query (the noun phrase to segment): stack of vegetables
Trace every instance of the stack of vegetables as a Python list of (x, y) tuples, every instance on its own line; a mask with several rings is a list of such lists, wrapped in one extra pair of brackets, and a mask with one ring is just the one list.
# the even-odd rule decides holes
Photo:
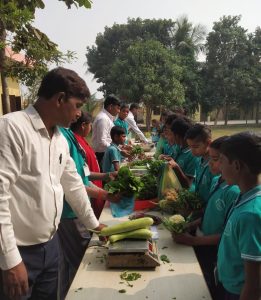
[(105, 227), (97, 234), (100, 236), (105, 237), (109, 237), (109, 243), (113, 243), (120, 240), (127, 239), (138, 239), (147, 240), (151, 238), (152, 237), (152, 233), (149, 228), (153, 223), (153, 219), (149, 217), (143, 217), (145, 218), (141, 218), (133, 220), (122, 222), (122, 223), (107, 227)]
[(140, 189), (139, 193), (136, 197), (140, 200), (147, 199), (153, 199), (157, 197), (158, 193), (158, 176), (162, 167), (164, 163), (164, 161), (160, 160), (156, 160), (146, 159), (144, 160), (140, 160), (133, 162), (128, 165), (133, 168), (137, 168), (141, 167), (147, 169), (147, 174), (144, 175), (140, 177)]
[(197, 194), (186, 189), (181, 189), (177, 191), (174, 189), (170, 189), (172, 190), (166, 190), (164, 194), (164, 198), (163, 199), (159, 201), (159, 206), (162, 210), (163, 211), (170, 214), (177, 213), (181, 214), (182, 216), (186, 217), (192, 213), (201, 209), (202, 207), (202, 203), (199, 198)]
[(139, 145), (134, 145), (130, 151), (129, 153), (130, 155), (130, 160), (138, 159), (142, 159), (146, 158), (143, 148)]

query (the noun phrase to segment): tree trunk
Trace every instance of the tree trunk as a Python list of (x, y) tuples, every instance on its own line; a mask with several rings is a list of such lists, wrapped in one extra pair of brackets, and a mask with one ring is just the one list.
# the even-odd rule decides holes
[(220, 112), (221, 108), (217, 108), (214, 121), (214, 125), (217, 125), (219, 112)]
[(148, 105), (146, 105), (146, 127), (148, 132), (150, 132), (151, 126), (151, 122), (152, 108)]
[(256, 112), (255, 116), (256, 124), (258, 124), (259, 120), (259, 102), (257, 99), (256, 106)]
[[(5, 74), (5, 58), (6, 60), (5, 53), (5, 47), (1, 48), (0, 49), (0, 67), (1, 77), (2, 95), (2, 99), (3, 113), (5, 114), (11, 112), (9, 95), (7, 81)], [(6, 32), (3, 24), (0, 19), (0, 42), (4, 44), (5, 45), (6, 36)]]
[(225, 120), (225, 125), (229, 124), (228, 123), (229, 108), (229, 105), (227, 101), (225, 103), (225, 108), (224, 106), (225, 111), (224, 116), (225, 118), (224, 122)]

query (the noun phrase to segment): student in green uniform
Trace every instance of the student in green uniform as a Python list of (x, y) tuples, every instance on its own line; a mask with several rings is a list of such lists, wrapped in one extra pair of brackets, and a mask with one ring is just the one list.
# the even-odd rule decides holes
[(224, 226), (225, 218), (231, 206), (238, 196), (240, 191), (237, 185), (229, 185), (225, 182), (220, 173), (221, 173), (219, 160), (220, 154), (220, 148), (226, 137), (220, 137), (211, 143), (209, 149), (209, 167), (213, 175), (218, 175), (212, 179), (209, 197), (203, 217), (190, 224), (190, 229), (197, 228), (195, 236), (188, 233), (182, 234), (175, 237), (175, 241), (182, 244), (193, 246), (205, 278), (210, 290), (213, 300), (222, 300), (223, 291), (220, 287), (216, 288), (214, 277), (214, 268), (217, 258), (217, 248)]
[(189, 148), (185, 139), (186, 132), (191, 128), (192, 124), (184, 119), (182, 118), (178, 118), (174, 120), (171, 126), (169, 134), (169, 138), (171, 137), (179, 148), (179, 151), (175, 159), (171, 158), (170, 159), (166, 158), (169, 162), (169, 164), (174, 170), (180, 182), (183, 187), (188, 188), (191, 184), (194, 178), (195, 174), (195, 170), (197, 163), (198, 158), (192, 154)]
[[(59, 292), (62, 300), (64, 299), (81, 261), (90, 240), (90, 235), (77, 217), (65, 198), (64, 202), (61, 221), (58, 228), (58, 236), (61, 247), (60, 248), (60, 277)], [(113, 196), (106, 191), (94, 185), (89, 180), (91, 176), (95, 179), (106, 180), (106, 181), (110, 179), (110, 173), (90, 173), (86, 160), (86, 156), (84, 150), (78, 143), (73, 133), (70, 129), (60, 128), (60, 130), (66, 139), (69, 147), (70, 155), (75, 163), (78, 174), (80, 175), (85, 186), (89, 197), (112, 202), (117, 202), (121, 199), (119, 195)]]
[(195, 174), (195, 178), (191, 190), (195, 190), (195, 192), (199, 193), (200, 198), (205, 206), (209, 198), (209, 194), (212, 180), (215, 175), (212, 174), (209, 168), (209, 146), (211, 142), (211, 132), (210, 128), (205, 125), (197, 123), (190, 128), (187, 132), (185, 137), (189, 147), (191, 150), (193, 155), (200, 158), (197, 163)]
[(220, 160), (222, 176), (228, 184), (236, 184), (239, 186), (241, 193), (228, 214), (225, 228), (220, 241), (218, 252), (218, 277), (224, 288), (226, 294), (225, 299), (228, 300), (260, 300), (261, 292), (261, 186), (259, 177), (261, 172), (261, 136), (247, 132), (243, 132), (229, 137), (223, 144), (221, 150), (221, 156)]
[(166, 141), (163, 146), (161, 155), (159, 155), (159, 159), (162, 159), (170, 157), (174, 159), (175, 159), (179, 151), (179, 147), (180, 148), (175, 142), (175, 141), (172, 134), (171, 136), (171, 126), (174, 120), (178, 119), (178, 115), (173, 113), (166, 118), (164, 129), (164, 134)]
[(109, 172), (118, 171), (120, 167), (120, 164), (122, 160), (121, 150), (119, 149), (119, 145), (123, 145), (125, 144), (126, 136), (125, 130), (121, 127), (117, 126), (114, 126), (111, 130), (110, 134), (111, 134), (112, 143), (111, 144), (106, 150), (104, 155), (102, 168), (105, 172)]
[(118, 126), (124, 128), (126, 136), (126, 140), (125, 142), (127, 145), (128, 141), (128, 135), (129, 133), (128, 128), (128, 124), (125, 119), (126, 119), (129, 113), (129, 105), (127, 104), (122, 104), (120, 108), (120, 113), (119, 111), (118, 117), (114, 122), (115, 126)]

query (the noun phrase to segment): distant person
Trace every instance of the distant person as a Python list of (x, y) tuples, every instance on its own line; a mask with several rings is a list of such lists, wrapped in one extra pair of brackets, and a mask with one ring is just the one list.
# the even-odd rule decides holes
[(156, 145), (160, 138), (160, 131), (161, 133), (160, 126), (160, 122), (158, 120), (154, 119), (152, 120), (151, 137), (152, 142)]
[(0, 299), (40, 299), (57, 300), (59, 250), (56, 232), (59, 224), (63, 207), (63, 196), (65, 195), (68, 202), (85, 227), (91, 229), (101, 230), (104, 226), (98, 222), (91, 207), (90, 202), (81, 178), (78, 174), (74, 163), (70, 156), (68, 144), (57, 126), (68, 127), (78, 116), (80, 108), (90, 95), (89, 91), (84, 80), (71, 70), (59, 67), (48, 72), (44, 77), (37, 92), (38, 98), (35, 104), (30, 106), (24, 110), (8, 114), (0, 118), (1, 141), (0, 146), (1, 159), (0, 178), (0, 226), (1, 230), (0, 241)]
[(110, 133), (111, 129), (114, 125), (114, 121), (120, 110), (121, 101), (114, 95), (110, 95), (106, 97), (104, 103), (104, 107), (101, 111), (96, 117), (93, 123), (92, 140), (92, 145), (96, 155), (100, 168), (102, 170), (102, 160), (107, 147), (109, 147), (111, 143), (111, 138)]
[(148, 143), (148, 141), (147, 139), (140, 129), (139, 129), (135, 120), (135, 118), (137, 115), (139, 107), (139, 105), (135, 103), (132, 103), (130, 106), (130, 110), (127, 118), (126, 119), (127, 123), (129, 124), (129, 128), (136, 134), (137, 134), (141, 141), (145, 142), (143, 143)]
[(128, 128), (129, 126), (126, 120), (127, 117), (129, 113), (129, 105), (127, 104), (122, 104), (120, 110), (119, 115), (118, 113), (118, 117), (114, 122), (115, 126), (119, 126), (123, 128), (124, 128), (126, 135), (126, 140), (125, 142), (127, 145), (128, 141), (128, 135), (129, 131)]
[(122, 160), (121, 151), (119, 148), (120, 145), (125, 145), (126, 135), (124, 128), (123, 128), (119, 126), (114, 126), (111, 130), (111, 137), (112, 141), (111, 145), (107, 148), (105, 154), (103, 158), (103, 168), (104, 172), (109, 172), (118, 171), (120, 167), (120, 164)]

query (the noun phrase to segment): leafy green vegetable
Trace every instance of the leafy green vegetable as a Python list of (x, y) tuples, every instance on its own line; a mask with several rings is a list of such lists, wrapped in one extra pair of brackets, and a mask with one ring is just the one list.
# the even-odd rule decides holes
[(121, 289), (117, 292), (122, 293), (126, 293), (126, 290), (125, 289)]
[(127, 166), (122, 166), (119, 170), (117, 177), (117, 179), (108, 183), (104, 186), (105, 190), (112, 194), (117, 193), (122, 193), (123, 196), (129, 197), (135, 194), (137, 194), (140, 190), (141, 185), (139, 179), (133, 175)]
[(147, 175), (143, 175), (140, 179), (141, 188), (139, 192), (138, 197), (140, 199), (152, 199), (157, 197), (157, 192), (158, 194), (157, 187), (157, 182), (156, 177), (146, 174)]
[(161, 255), (160, 258), (164, 263), (167, 262), (165, 263), (170, 263), (170, 262), (169, 258), (165, 255)]
[(134, 272), (132, 273), (128, 273), (128, 271), (124, 271), (121, 275), (120, 273), (120, 277), (122, 280), (129, 281), (134, 281), (140, 278), (141, 278), (141, 274), (139, 273)]
[(186, 223), (187, 223), (184, 217), (180, 215), (176, 214), (168, 218), (164, 218), (163, 220), (163, 224), (166, 228), (167, 229), (172, 232), (172, 233), (177, 234), (184, 232)]

